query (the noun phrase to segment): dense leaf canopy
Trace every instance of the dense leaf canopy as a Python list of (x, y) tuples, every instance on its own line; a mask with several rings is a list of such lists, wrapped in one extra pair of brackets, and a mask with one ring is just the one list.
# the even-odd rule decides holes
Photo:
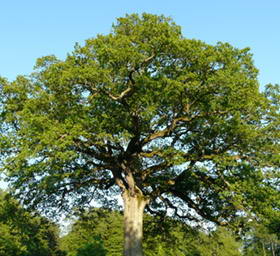
[(249, 49), (237, 49), (226, 43), (219, 43), (213, 46), (200, 41), (187, 39), (182, 34), (180, 28), (169, 19), (162, 16), (143, 14), (142, 16), (131, 15), (118, 19), (111, 33), (87, 40), (83, 46), (77, 45), (64, 61), (50, 55), (37, 60), (35, 72), (28, 77), (19, 76), (14, 82), (1, 79), (2, 106), (0, 110), (2, 119), (1, 152), (4, 170), (16, 193), (27, 203), (46, 209), (59, 206), (66, 209), (68, 205), (83, 205), (94, 199), (104, 201), (123, 190), (128, 190), (148, 198), (150, 202), (146, 209), (155, 213), (165, 214), (168, 208), (177, 216), (200, 221), (204, 219), (222, 224), (231, 220), (252, 216), (252, 212), (266, 215), (272, 212), (279, 213), (279, 93), (279, 86), (269, 86), (265, 94), (260, 92), (257, 75)]

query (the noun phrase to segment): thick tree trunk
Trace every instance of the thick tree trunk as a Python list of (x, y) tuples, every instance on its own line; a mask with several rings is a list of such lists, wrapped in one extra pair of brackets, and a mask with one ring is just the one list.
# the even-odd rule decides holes
[(124, 254), (126, 256), (143, 256), (142, 242), (143, 234), (143, 217), (144, 209), (148, 201), (144, 199), (142, 195), (135, 194), (134, 196), (130, 195), (129, 191), (125, 191), (122, 196), (123, 196), (124, 206), (124, 235), (125, 235)]

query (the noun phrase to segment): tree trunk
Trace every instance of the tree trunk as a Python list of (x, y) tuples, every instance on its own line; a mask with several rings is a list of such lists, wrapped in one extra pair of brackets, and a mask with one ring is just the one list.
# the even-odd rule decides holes
[(125, 235), (124, 254), (126, 256), (143, 256), (142, 242), (143, 234), (143, 217), (144, 209), (147, 203), (147, 201), (142, 195), (136, 194), (132, 196), (129, 191), (125, 191), (122, 196), (123, 196), (124, 206), (124, 237)]
[(266, 252), (264, 243), (262, 241), (263, 254), (263, 256), (266, 256)]

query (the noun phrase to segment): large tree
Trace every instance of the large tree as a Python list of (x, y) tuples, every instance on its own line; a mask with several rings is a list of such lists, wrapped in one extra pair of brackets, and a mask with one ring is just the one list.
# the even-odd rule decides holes
[(249, 49), (237, 49), (226, 43), (219, 43), (213, 46), (200, 41), (184, 38), (180, 29), (171, 19), (159, 15), (131, 15), (118, 19), (109, 35), (100, 35), (86, 41), (84, 46), (76, 45), (74, 51), (63, 61), (51, 55), (37, 60), (36, 71), (27, 77), (20, 76), (11, 83), (2, 78), (2, 130), (1, 145), (4, 170), (16, 194), (27, 203), (49, 211), (54, 206), (66, 209), (70, 206), (84, 205), (93, 199), (99, 199), (102, 203), (110, 202), (114, 195), (121, 193), (124, 205), (125, 239), (125, 256), (142, 255), (142, 221), (144, 209), (154, 213), (166, 214), (168, 208), (170, 214), (200, 222), (206, 220), (219, 224), (225, 224), (230, 221), (256, 217), (256, 213), (264, 214), (279, 210), (276, 172), (279, 165), (279, 149), (278, 86), (270, 86), (266, 94), (259, 91), (257, 75)]

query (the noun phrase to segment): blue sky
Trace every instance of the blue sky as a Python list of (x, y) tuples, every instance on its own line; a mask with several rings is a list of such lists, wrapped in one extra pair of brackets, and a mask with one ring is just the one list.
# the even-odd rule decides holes
[(255, 63), (260, 72), (259, 78), (261, 85), (280, 82), (279, 62), (280, 58), (280, 0), (242, 0), (228, 1), (214, 0), (210, 1), (204, 0), (191, 1), (187, 0), (149, 0), (133, 1), (123, 0), (113, 1), (75, 0), (50, 0), (46, 1), (24, 0), (11, 0), (9, 1), (1, 1), (0, 10), (0, 29), (1, 33), (0, 48), (0, 75), (12, 80), (19, 74), (29, 74), (32, 70), (37, 57), (54, 54), (61, 58), (65, 57), (66, 53), (72, 51), (75, 42), (81, 43), (86, 39), (94, 36), (98, 33), (108, 33), (115, 19), (128, 13), (139, 13), (146, 12), (171, 16), (177, 24), (182, 26), (184, 37), (200, 39), (212, 44), (218, 41), (228, 42), (239, 48), (250, 46), (254, 57)]

